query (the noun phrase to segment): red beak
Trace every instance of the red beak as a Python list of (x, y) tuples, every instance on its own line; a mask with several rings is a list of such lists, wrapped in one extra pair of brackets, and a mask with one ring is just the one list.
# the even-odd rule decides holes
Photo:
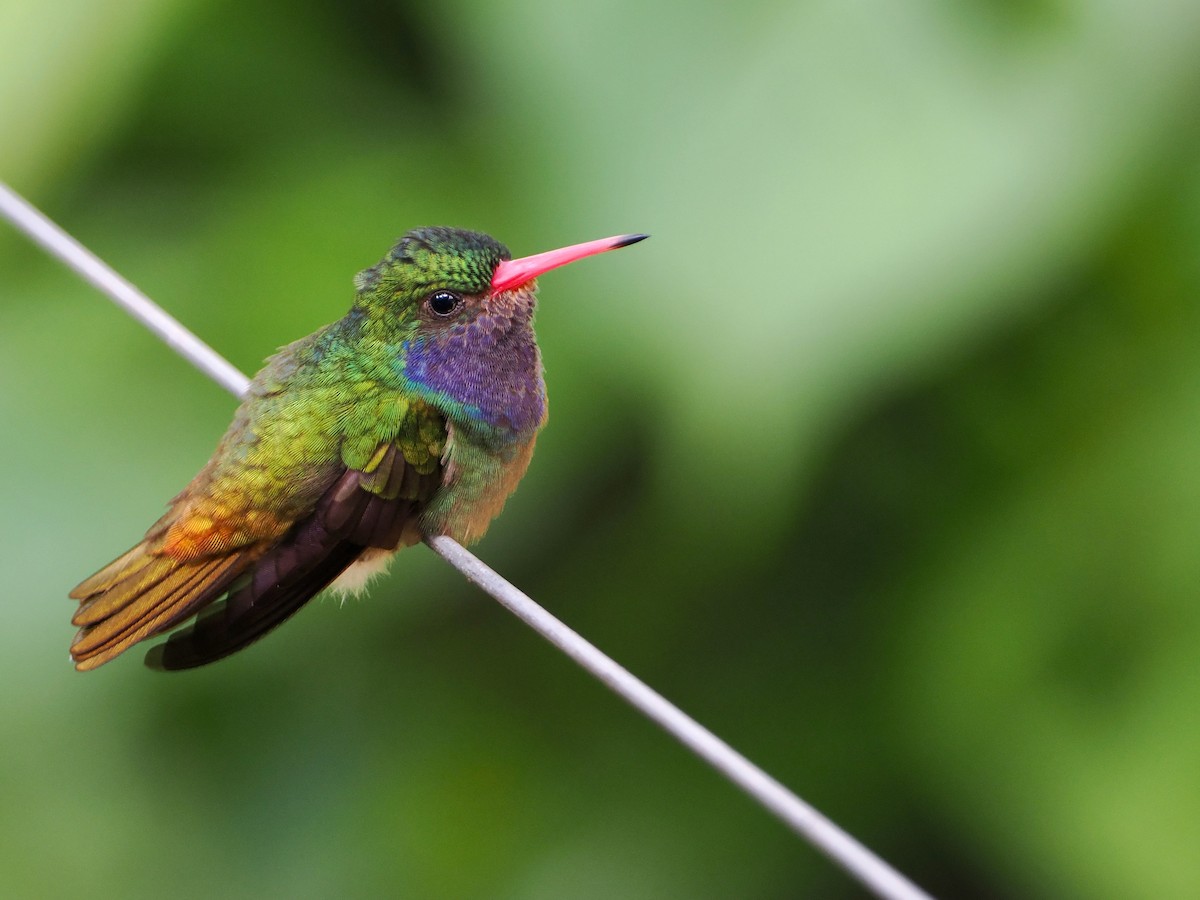
[(647, 234), (631, 234), (611, 237), (570, 246), (514, 260), (501, 261), (494, 272), (490, 287), (493, 294), (518, 287), (527, 283), (545, 272), (592, 255), (627, 246), (645, 239)]

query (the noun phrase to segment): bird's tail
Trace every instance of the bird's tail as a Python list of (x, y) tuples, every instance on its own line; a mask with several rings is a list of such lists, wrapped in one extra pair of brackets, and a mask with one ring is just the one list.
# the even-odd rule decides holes
[(78, 671), (90, 670), (112, 659), (137, 642), (170, 628), (222, 594), (253, 560), (255, 554), (244, 552), (183, 562), (151, 552), (144, 541), (77, 586), (69, 595), (82, 602), (71, 621), (81, 628), (71, 645), (71, 655)]

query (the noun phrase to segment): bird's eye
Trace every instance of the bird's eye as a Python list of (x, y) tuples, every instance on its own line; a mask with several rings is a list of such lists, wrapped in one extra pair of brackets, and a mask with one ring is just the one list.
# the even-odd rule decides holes
[(456, 311), (462, 303), (462, 297), (453, 291), (439, 290), (431, 294), (426, 301), (430, 310), (436, 315), (444, 317), (450, 315)]

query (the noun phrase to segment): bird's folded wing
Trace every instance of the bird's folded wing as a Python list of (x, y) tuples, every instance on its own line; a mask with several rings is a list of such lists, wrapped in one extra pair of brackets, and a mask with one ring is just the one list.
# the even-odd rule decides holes
[(147, 664), (156, 669), (175, 670), (201, 666), (240, 650), (284, 621), (334, 580), (369, 547), (387, 551), (417, 542), (421, 537), (418, 524), (419, 513), (441, 483), (441, 465), (437, 457), (409, 461), (401, 444), (394, 441), (380, 444), (362, 469), (346, 469), (320, 499), (312, 516), (297, 524), (281, 541), (263, 554), (220, 602), (209, 605), (193, 622), (147, 653)]

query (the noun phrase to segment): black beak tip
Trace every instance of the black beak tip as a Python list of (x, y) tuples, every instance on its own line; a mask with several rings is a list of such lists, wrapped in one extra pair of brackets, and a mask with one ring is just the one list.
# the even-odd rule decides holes
[(613, 248), (617, 249), (621, 248), (643, 241), (651, 235), (638, 233), (640, 234), (632, 234), (624, 236)]

